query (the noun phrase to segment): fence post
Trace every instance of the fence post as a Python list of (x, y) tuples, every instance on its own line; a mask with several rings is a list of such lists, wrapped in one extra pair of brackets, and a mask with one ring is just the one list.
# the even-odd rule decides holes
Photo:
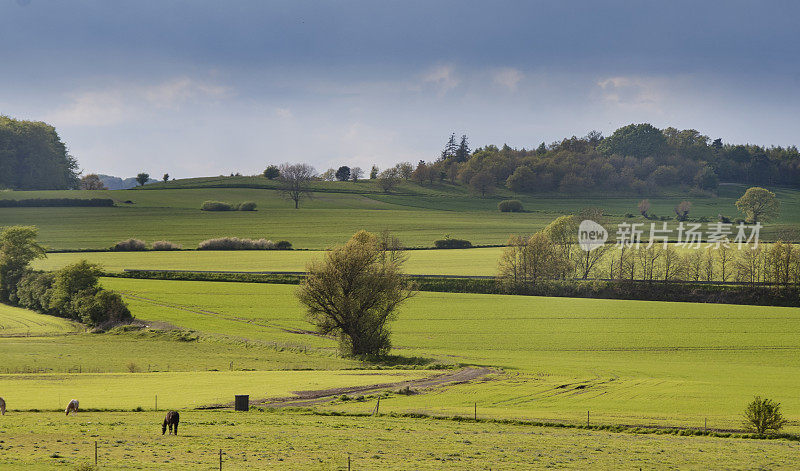
[(590, 411), (587, 410), (587, 427), (591, 426), (590, 425)]
[(155, 411), (158, 411), (158, 408), (157, 395), (155, 395)]
[(477, 421), (477, 402), (475, 402), (474, 405), (474, 420)]
[(95, 448), (94, 459), (95, 467), (97, 467), (98, 463), (98, 443), (99, 442), (95, 441)]
[(351, 469), (351, 457), (349, 453), (348, 454), (348, 471), (352, 470)]
[(374, 410), (373, 416), (377, 416), (379, 413), (380, 399), (380, 395), (377, 400), (375, 411)]
[(707, 432), (707, 418), (704, 418), (704, 431)]
[(219, 452), (219, 470), (222, 471), (223, 466), (222, 449), (220, 449)]

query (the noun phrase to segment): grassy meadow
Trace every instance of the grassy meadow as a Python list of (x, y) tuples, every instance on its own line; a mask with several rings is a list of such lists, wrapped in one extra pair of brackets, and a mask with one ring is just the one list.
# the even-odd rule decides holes
[[(641, 197), (617, 197), (606, 195), (575, 197), (559, 195), (519, 196), (527, 211), (523, 213), (498, 213), (497, 201), (514, 196), (504, 190), (492, 197), (479, 198), (469, 194), (463, 188), (446, 184), (429, 187), (406, 183), (393, 194), (376, 193), (373, 182), (319, 182), (313, 198), (303, 202), (299, 211), (280, 196), (273, 184), (262, 178), (265, 188), (192, 188), (168, 189), (173, 182), (132, 190), (100, 191), (0, 191), (0, 199), (71, 197), (75, 198), (108, 197), (115, 200), (117, 206), (106, 208), (0, 208), (0, 226), (19, 224), (38, 226), (43, 243), (53, 250), (106, 249), (117, 241), (133, 237), (150, 242), (167, 239), (188, 249), (209, 238), (230, 236), (291, 241), (295, 248), (323, 249), (345, 241), (355, 232), (362, 229), (378, 232), (390, 229), (408, 247), (432, 247), (433, 241), (446, 235), (469, 240), (476, 245), (504, 244), (510, 234), (536, 232), (560, 214), (574, 213), (585, 207), (602, 207), (613, 221), (620, 221), (628, 213), (638, 215), (637, 204)], [(694, 204), (691, 216), (715, 219), (719, 213), (732, 218), (738, 217), (734, 202), (747, 189), (741, 185), (726, 185), (721, 187), (719, 196), (689, 198)], [(763, 237), (774, 238), (782, 230), (800, 225), (800, 191), (778, 189), (782, 206), (781, 217), (763, 230)], [(259, 206), (256, 212), (204, 212), (199, 209), (204, 200), (218, 200), (231, 202), (254, 201)], [(673, 217), (672, 209), (685, 195), (650, 197), (653, 214)]]
[[(585, 423), (588, 410), (593, 424), (741, 430), (744, 405), (757, 393), (780, 402), (789, 421), (784, 431), (800, 434), (800, 308), (420, 292), (401, 309), (392, 325), (392, 359), (372, 363), (340, 356), (336, 338), (318, 335), (307, 321), (290, 285), (102, 278), (102, 286), (122, 294), (142, 329), (122, 328), (95, 334), (70, 321), (0, 304), (0, 391), (11, 411), (0, 419), (0, 466), (4, 469), (61, 469), (92, 461), (94, 440), (98, 440), (100, 466), (147, 469), (208, 469), (216, 465), (222, 447), (227, 470), (260, 467), (345, 470), (348, 452), (356, 469), (459, 468), (666, 468), (783, 469), (795, 465), (797, 442), (611, 433), (594, 430), (367, 415), (375, 408), (375, 393), (361, 400), (342, 398), (313, 405), (322, 415), (290, 410), (245, 413), (197, 408), (230, 403), (234, 394), (249, 394), (255, 400), (285, 397), (298, 391), (399, 382), (466, 367), (489, 367), (495, 372), (474, 380), (403, 394), (391, 390), (381, 395), (381, 412), (453, 417), (477, 415), (479, 419), (524, 419), (577, 425)], [(85, 258), (111, 272), (134, 269), (249, 271), (301, 271), (325, 249), (348, 239), (356, 230), (390, 230), (409, 247), (428, 247), (446, 234), (482, 245), (503, 244), (512, 233), (533, 233), (557, 217), (592, 205), (604, 208), (612, 221), (646, 222), (636, 214), (637, 197), (531, 195), (522, 197), (527, 213), (499, 214), (496, 202), (511, 195), (505, 191), (484, 200), (451, 185), (421, 186), (405, 182), (394, 194), (382, 194), (374, 182), (316, 183), (314, 197), (297, 210), (279, 196), (273, 182), (251, 176), (184, 180), (121, 191), (0, 192), (0, 198), (112, 197), (117, 204), (110, 208), (0, 208), (0, 225), (27, 224), (39, 226), (41, 240), (52, 250), (105, 249), (121, 239), (169, 240), (191, 250), (203, 239), (228, 236), (290, 240), (297, 251), (215, 251), (50, 253), (32, 267), (51, 271)], [(459, 250), (409, 250), (406, 271), (414, 275), (495, 275), (502, 247)], [(723, 184), (718, 197), (693, 198), (693, 217), (737, 216), (733, 203), (746, 188)], [(788, 228), (800, 227), (800, 191), (778, 190), (783, 213), (762, 232), (769, 238)], [(208, 212), (198, 210), (203, 200), (256, 201), (258, 212)], [(162, 437), (159, 428), (165, 407), (182, 410), (181, 437)], [(668, 216), (682, 195), (650, 197), (654, 214)], [(60, 411), (73, 396), (88, 410), (66, 419)], [(157, 394), (160, 412), (153, 411)]]

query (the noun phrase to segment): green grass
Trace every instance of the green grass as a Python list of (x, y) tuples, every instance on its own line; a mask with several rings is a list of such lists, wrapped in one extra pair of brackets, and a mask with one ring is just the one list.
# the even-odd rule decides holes
[(440, 420), (379, 417), (325, 417), (306, 414), (216, 411), (181, 411), (180, 436), (161, 436), (160, 425), (165, 412), (111, 413), (87, 412), (65, 418), (63, 413), (10, 413), (0, 421), (0, 463), (5, 470), (30, 470), (71, 469), (80, 464), (93, 463), (95, 440), (98, 444), (98, 462), (102, 469), (216, 469), (219, 465), (219, 450), (223, 450), (223, 469), (302, 469), (319, 470), (346, 469), (349, 455), (352, 469), (533, 469), (556, 468), (590, 469), (791, 469), (795, 467), (799, 444), (780, 440), (748, 440), (631, 434), (484, 423), (458, 423)]
[(83, 331), (84, 329), (82, 325), (60, 318), (36, 313), (28, 310), (0, 304), (0, 338), (5, 337), (19, 337), (52, 335), (56, 335), (74, 332)]
[[(402, 311), (393, 325), (395, 354), (431, 358), (439, 362), (495, 366), (507, 372), (491, 381), (448, 387), (431, 394), (392, 397), (385, 405), (387, 411), (418, 411), (449, 415), (469, 413), (475, 401), (487, 416), (576, 421), (584, 421), (587, 409), (602, 422), (672, 425), (700, 424), (706, 418), (717, 427), (740, 427), (740, 412), (755, 393), (781, 401), (795, 429), (800, 418), (800, 401), (795, 393), (800, 387), (800, 309), (774, 307), (437, 293), (419, 293)], [(245, 337), (263, 341), (271, 339), (333, 353), (336, 341), (282, 330), (311, 329), (293, 295), (294, 286), (256, 284), (104, 279), (104, 286), (151, 300), (129, 299), (132, 311), (140, 318), (163, 320), (179, 326), (234, 337)], [(364, 406), (341, 403), (335, 407), (347, 410)], [(174, 305), (173, 309), (158, 309), (158, 303)], [(214, 314), (191, 312), (202, 308)]]
[(10, 375), (0, 374), (0, 389), (9, 409), (16, 410), (62, 410), (71, 398), (79, 399), (81, 407), (87, 409), (132, 409), (138, 407), (153, 409), (157, 394), (160, 408), (183, 408), (232, 403), (235, 394), (249, 394), (252, 399), (291, 396), (293, 391), (367, 385), (415, 379), (433, 374), (429, 371), (397, 370), (382, 371), (341, 370), (333, 371), (204, 371), (141, 373), (67, 374), (28, 374)]
[[(611, 196), (575, 197), (560, 195), (520, 196), (528, 213), (502, 214), (496, 210), (497, 202), (508, 194), (484, 199), (472, 196), (461, 187), (442, 185), (431, 188), (408, 183), (401, 187), (402, 194), (387, 195), (374, 193), (371, 182), (349, 183), (319, 182), (313, 199), (303, 202), (301, 210), (296, 210), (273, 189), (235, 188), (188, 188), (171, 182), (165, 186), (134, 190), (102, 191), (1, 191), (0, 198), (111, 197), (119, 206), (111, 208), (0, 208), (0, 226), (22, 224), (38, 226), (44, 243), (53, 249), (103, 249), (120, 240), (135, 237), (149, 242), (167, 239), (191, 249), (202, 240), (215, 237), (233, 236), (291, 241), (296, 248), (322, 249), (344, 241), (361, 228), (373, 231), (391, 230), (409, 247), (428, 247), (446, 234), (482, 245), (503, 244), (510, 234), (536, 232), (560, 214), (574, 213), (587, 206), (601, 206), (616, 221), (627, 213), (637, 213), (636, 206), (640, 198)], [(744, 185), (722, 186), (721, 196), (713, 198), (687, 198), (694, 202), (693, 217), (705, 216), (713, 219), (720, 213), (733, 217), (737, 216), (733, 203), (744, 190)], [(800, 224), (800, 191), (783, 189), (777, 191), (782, 204), (781, 218), (763, 230), (766, 237), (774, 237), (780, 229)], [(198, 209), (205, 199), (234, 202), (256, 201), (259, 210), (255, 212), (203, 212)], [(672, 216), (672, 207), (685, 196), (650, 197), (655, 215)]]
[[(310, 260), (323, 257), (325, 252), (319, 251), (178, 251), (176, 252), (101, 252), (79, 253), (50, 253), (47, 258), (35, 261), (32, 266), (37, 269), (48, 270), (55, 270), (84, 259), (100, 265), (109, 272), (119, 272), (125, 269), (194, 270), (263, 271), (305, 271), (306, 265)], [(485, 275), (490, 276), (495, 275), (498, 261), (502, 253), (503, 248), (488, 248), (433, 250), (411, 250), (407, 252), (409, 258), (405, 266), (405, 272), (413, 274)]]

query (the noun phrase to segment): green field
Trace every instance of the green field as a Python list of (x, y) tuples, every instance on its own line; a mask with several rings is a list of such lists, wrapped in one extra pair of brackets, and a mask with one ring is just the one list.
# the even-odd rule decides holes
[(428, 419), (409, 419), (382, 417), (329, 417), (292, 413), (238, 413), (230, 411), (181, 411), (180, 436), (162, 436), (160, 426), (164, 412), (112, 413), (83, 412), (65, 419), (63, 413), (9, 413), (0, 422), (0, 462), (5, 470), (71, 469), (80, 464), (93, 463), (95, 440), (98, 444), (98, 463), (102, 469), (219, 469), (219, 451), (223, 449), (223, 469), (285, 469), (346, 470), (349, 455), (352, 469), (530, 469), (556, 468), (587, 469), (789, 469), (795, 467), (800, 444), (778, 440), (733, 440), (717, 438), (619, 434), (597, 431), (517, 426), (486, 423), (458, 423)]
[[(756, 393), (779, 399), (796, 428), (800, 414), (800, 402), (794, 393), (800, 386), (800, 309), (791, 308), (659, 302), (430, 293), (419, 293), (405, 308), (394, 325), (395, 353), (408, 357), (427, 357), (439, 362), (499, 367), (506, 373), (489, 382), (446, 388), (431, 394), (393, 398), (384, 406), (389, 410), (463, 415), (478, 400), (480, 410), (492, 417), (522, 417), (580, 421), (590, 409), (599, 420), (611, 423), (641, 423), (667, 425), (697, 425), (707, 418), (718, 427), (739, 427), (742, 407)], [(294, 286), (257, 284), (105, 279), (103, 285), (138, 298), (126, 298), (137, 318), (163, 320), (179, 327), (211, 332), (231, 338), (269, 339), (333, 354), (336, 341), (288, 331), (310, 329), (293, 294)], [(345, 410), (365, 406), (336, 404)]]
[(0, 338), (5, 337), (19, 337), (57, 335), (73, 332), (84, 331), (83, 325), (60, 318), (38, 314), (27, 310), (9, 306), (4, 304), (0, 304)]
[[(496, 203), (508, 193), (485, 199), (469, 195), (463, 188), (444, 185), (431, 188), (410, 184), (401, 188), (402, 193), (386, 195), (375, 193), (370, 184), (332, 183), (319, 184), (319, 191), (297, 211), (273, 189), (237, 188), (172, 189), (150, 189), (103, 191), (49, 191), (1, 192), (0, 198), (111, 197), (118, 205), (111, 208), (0, 208), (0, 226), (17, 224), (36, 225), (45, 244), (52, 249), (105, 249), (120, 240), (134, 237), (150, 242), (167, 239), (191, 249), (207, 238), (231, 236), (291, 241), (296, 248), (323, 249), (346, 240), (356, 231), (363, 229), (377, 232), (390, 229), (409, 247), (428, 247), (445, 235), (466, 239), (477, 245), (505, 244), (510, 234), (536, 232), (560, 214), (574, 213), (585, 207), (601, 207), (616, 221), (628, 213), (637, 214), (638, 197), (520, 196), (528, 213), (498, 213)], [(738, 216), (733, 203), (746, 187), (739, 185), (721, 186), (720, 197), (688, 198), (694, 201), (693, 217), (703, 216), (714, 219), (721, 213), (733, 218)], [(792, 190), (777, 190), (782, 206), (781, 218), (764, 229), (764, 237), (774, 238), (780, 230), (800, 224), (800, 192)], [(255, 212), (203, 212), (198, 209), (204, 200), (219, 200), (232, 202), (255, 201), (260, 209)], [(672, 208), (686, 196), (650, 197), (654, 214), (673, 217)]]

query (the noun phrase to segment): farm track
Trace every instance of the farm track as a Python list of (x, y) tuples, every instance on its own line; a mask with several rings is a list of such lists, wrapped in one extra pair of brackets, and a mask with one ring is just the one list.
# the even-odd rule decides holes
[(342, 395), (349, 395), (356, 394), (361, 395), (375, 393), (390, 390), (404, 389), (408, 388), (414, 394), (427, 390), (454, 384), (460, 384), (480, 379), (492, 374), (502, 373), (492, 368), (478, 368), (468, 367), (454, 372), (438, 374), (430, 377), (420, 379), (370, 385), (334, 388), (318, 390), (294, 391), (295, 396), (262, 400), (251, 400), (251, 405), (262, 405), (274, 408), (299, 407), (309, 407), (331, 401)]
[(310, 335), (327, 338), (327, 336), (314, 331), (299, 329), (289, 329), (272, 324), (242, 317), (228, 315), (213, 311), (201, 309), (190, 308), (183, 305), (165, 302), (132, 294), (128, 292), (121, 291), (120, 294), (125, 297), (155, 305), (174, 309), (201, 315), (218, 318), (226, 320), (275, 329), (283, 332), (295, 334)]

